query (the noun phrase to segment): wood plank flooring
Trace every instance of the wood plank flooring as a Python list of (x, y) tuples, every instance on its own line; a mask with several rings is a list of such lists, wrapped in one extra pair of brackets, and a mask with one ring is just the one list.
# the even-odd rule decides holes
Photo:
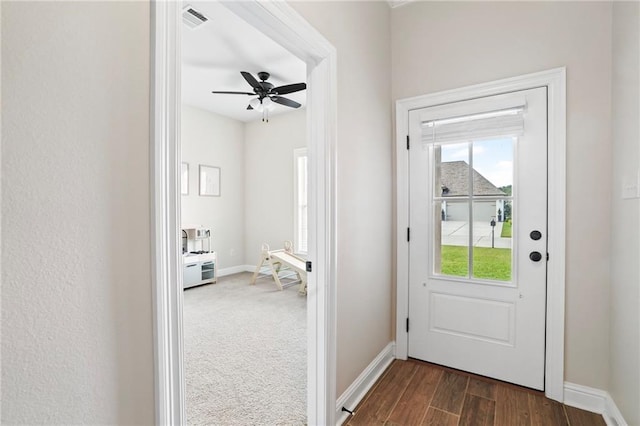
[(417, 425), (428, 426), (605, 426), (604, 419), (599, 415), (567, 406), (546, 398), (544, 393), (416, 360), (395, 360), (356, 409), (354, 415), (345, 421), (344, 426), (372, 425), (399, 426)]

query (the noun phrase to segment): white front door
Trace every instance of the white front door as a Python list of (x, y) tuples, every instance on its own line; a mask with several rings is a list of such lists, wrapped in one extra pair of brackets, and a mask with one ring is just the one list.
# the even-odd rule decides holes
[(409, 192), (409, 323), (408, 356), (537, 389), (544, 390), (546, 268), (547, 250), (547, 89), (544, 87), (410, 111)]

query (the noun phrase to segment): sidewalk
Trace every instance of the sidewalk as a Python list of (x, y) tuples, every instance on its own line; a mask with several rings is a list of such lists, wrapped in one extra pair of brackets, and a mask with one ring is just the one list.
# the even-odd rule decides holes
[[(467, 246), (469, 242), (469, 226), (468, 222), (456, 221), (444, 221), (442, 224), (442, 245)], [(473, 222), (473, 245), (477, 247), (491, 247), (491, 236), (492, 228), (488, 222)], [(497, 221), (494, 232), (494, 248), (511, 248), (512, 238), (504, 238), (500, 237), (502, 230), (503, 223)]]

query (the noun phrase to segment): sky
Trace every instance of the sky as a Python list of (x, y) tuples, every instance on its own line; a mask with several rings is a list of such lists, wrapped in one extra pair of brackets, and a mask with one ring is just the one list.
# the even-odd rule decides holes
[[(477, 171), (497, 187), (509, 185), (513, 184), (513, 138), (500, 138), (498, 139), (490, 139), (473, 142), (473, 167)], [(448, 144), (442, 145), (442, 162), (459, 161), (465, 161), (469, 164), (469, 145), (467, 142), (458, 144)]]

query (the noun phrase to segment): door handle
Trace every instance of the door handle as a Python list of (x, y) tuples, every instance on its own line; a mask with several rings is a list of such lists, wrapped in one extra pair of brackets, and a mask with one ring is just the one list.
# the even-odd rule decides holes
[(539, 262), (542, 258), (542, 257), (541, 253), (537, 251), (534, 251), (529, 254), (530, 261), (531, 260), (535, 262)]

